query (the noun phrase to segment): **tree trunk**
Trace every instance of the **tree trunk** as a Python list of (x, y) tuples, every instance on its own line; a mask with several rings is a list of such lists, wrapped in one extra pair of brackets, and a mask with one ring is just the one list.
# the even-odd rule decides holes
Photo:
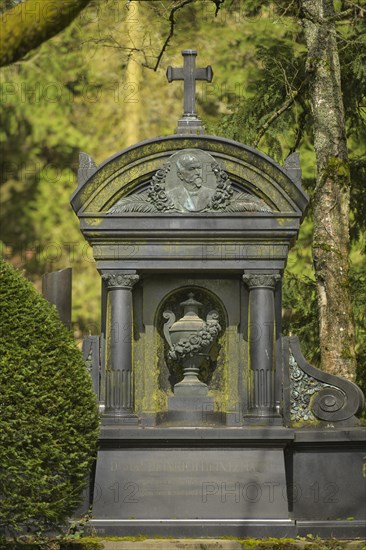
[(18, 61), (30, 51), (36, 48), (49, 39), (68, 26), (69, 24), (91, 0), (62, 0), (58, 1), (52, 0), (26, 0), (15, 7), (3, 13), (0, 19), (1, 36), (0, 45), (0, 67), (5, 66)]
[(355, 334), (349, 280), (349, 217), (350, 177), (348, 161), (339, 59), (335, 32), (333, 0), (301, 0), (302, 21), (308, 50), (307, 61), (307, 69), (311, 77), (311, 100), (314, 130), (314, 144), (317, 166), (317, 174), (316, 187), (313, 200), (314, 214), (313, 256), (317, 286), (320, 324), (320, 342), (322, 367), (325, 371), (353, 379), (355, 374)]
[(125, 127), (125, 146), (129, 146), (135, 144), (140, 140), (141, 113), (141, 106), (140, 89), (142, 78), (142, 62), (141, 58), (142, 38), (142, 34), (139, 5), (136, 1), (132, 13), (127, 15), (127, 30), (131, 49), (126, 70), (125, 90), (126, 90), (125, 98), (126, 98), (124, 123)]

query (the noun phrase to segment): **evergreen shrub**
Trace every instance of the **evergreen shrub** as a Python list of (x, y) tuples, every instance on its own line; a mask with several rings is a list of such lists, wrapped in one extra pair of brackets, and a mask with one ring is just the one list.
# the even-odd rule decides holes
[(78, 505), (95, 455), (98, 436), (99, 418), (90, 376), (85, 367), (82, 356), (68, 330), (61, 322), (55, 307), (48, 303), (19, 272), (0, 258), (0, 466), (0, 533), (5, 528), (14, 533), (22, 529), (41, 532), (60, 527)]

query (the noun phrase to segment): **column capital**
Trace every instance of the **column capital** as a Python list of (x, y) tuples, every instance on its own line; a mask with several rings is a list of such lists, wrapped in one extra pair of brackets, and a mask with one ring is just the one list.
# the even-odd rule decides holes
[(276, 283), (281, 280), (281, 274), (258, 274), (252, 273), (254, 274), (244, 274), (242, 278), (244, 283), (251, 289), (256, 288), (268, 288), (274, 290)]
[(137, 283), (139, 279), (139, 275), (135, 274), (130, 274), (114, 272), (106, 273), (102, 274), (102, 279), (106, 282), (109, 289), (114, 288), (123, 288), (132, 290), (133, 286)]

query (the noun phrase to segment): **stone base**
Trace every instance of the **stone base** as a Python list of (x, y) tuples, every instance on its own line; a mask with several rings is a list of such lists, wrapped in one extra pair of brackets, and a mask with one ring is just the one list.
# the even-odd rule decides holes
[(128, 415), (121, 415), (110, 413), (106, 413), (102, 415), (101, 421), (102, 425), (128, 425), (137, 426), (139, 423), (139, 419), (136, 415), (132, 414)]
[(107, 521), (92, 519), (87, 523), (86, 532), (99, 537), (108, 536), (136, 536), (141, 535), (159, 537), (175, 537), (179, 538), (192, 537), (222, 537), (226, 536), (242, 538), (248, 537), (253, 538), (264, 538), (268, 537), (285, 538), (296, 538), (296, 525), (294, 521), (290, 520), (285, 521), (279, 520), (244, 520), (238, 519), (216, 520), (168, 520), (164, 519), (152, 520), (113, 520)]
[(250, 413), (243, 416), (242, 423), (245, 426), (260, 426), (258, 425), (267, 426), (283, 426), (284, 422), (283, 418), (280, 414), (276, 413), (267, 416), (265, 415), (259, 415), (255, 413)]
[(182, 381), (183, 382), (177, 383), (174, 387), (174, 397), (180, 397), (195, 398), (199, 397), (203, 398), (207, 398), (208, 394), (208, 389), (207, 385), (197, 380), (197, 382), (193, 383), (186, 382)]
[(365, 478), (366, 428), (342, 430), (295, 430), (278, 426), (234, 428), (220, 427), (166, 427), (148, 428), (121, 426), (103, 426), (96, 467), (92, 500), (92, 519), (88, 524), (90, 530), (99, 536), (129, 536), (210, 537), (230, 536), (245, 537), (290, 537), (311, 535), (325, 538), (353, 538), (366, 536), (366, 482)]
[(163, 422), (172, 423), (176, 423), (182, 426), (201, 426), (222, 423), (222, 417), (221, 413), (214, 412), (214, 398), (207, 396), (207, 388), (205, 385), (206, 395), (201, 397), (196, 395), (190, 396), (180, 396), (180, 394), (168, 398), (168, 412), (162, 416)]
[(263, 532), (278, 536), (294, 536), (295, 530), (288, 510), (284, 451), (284, 442), (293, 438), (292, 430), (280, 429), (259, 429), (246, 434), (243, 429), (213, 428), (162, 428), (104, 427), (102, 431), (101, 448), (98, 453), (95, 480), (91, 526), (99, 536), (110, 535), (127, 536), (139, 534), (170, 536), (219, 536), (223, 534), (241, 536)]

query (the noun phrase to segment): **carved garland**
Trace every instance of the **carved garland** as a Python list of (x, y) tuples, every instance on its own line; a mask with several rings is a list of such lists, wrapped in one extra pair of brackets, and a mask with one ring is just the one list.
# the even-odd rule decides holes
[(182, 338), (169, 350), (168, 357), (173, 360), (181, 360), (188, 356), (192, 356), (197, 355), (210, 345), (217, 337), (221, 329), (221, 327), (217, 319), (213, 317), (212, 319), (207, 320), (204, 327), (194, 334), (193, 334), (188, 338)]

